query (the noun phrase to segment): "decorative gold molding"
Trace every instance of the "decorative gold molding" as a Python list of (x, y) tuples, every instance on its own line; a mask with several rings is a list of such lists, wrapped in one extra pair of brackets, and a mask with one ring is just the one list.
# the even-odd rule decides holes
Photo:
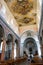
[[(36, 25), (36, 20), (37, 16), (36, 18), (37, 14), (35, 10), (36, 10), (34, 7), (34, 0), (5, 0), (6, 3), (13, 15), (17, 22), (20, 28), (22, 26), (32, 25)], [(26, 19), (25, 20), (25, 18), (26, 18)]]

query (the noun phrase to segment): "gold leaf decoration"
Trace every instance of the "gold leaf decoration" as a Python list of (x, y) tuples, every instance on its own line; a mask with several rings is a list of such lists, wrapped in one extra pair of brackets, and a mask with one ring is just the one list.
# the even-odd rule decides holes
[(11, 7), (13, 7), (13, 11), (17, 13), (23, 14), (24, 15), (31, 11), (33, 8), (33, 2), (29, 2), (28, 0), (17, 0), (17, 3), (12, 5), (15, 5)]
[(34, 8), (34, 1), (36, 0), (5, 0), (6, 3), (8, 7), (12, 13), (17, 22), (20, 28), (22, 26), (32, 25), (36, 25), (36, 20), (37, 16), (36, 18), (37, 14), (35, 11), (37, 10)]

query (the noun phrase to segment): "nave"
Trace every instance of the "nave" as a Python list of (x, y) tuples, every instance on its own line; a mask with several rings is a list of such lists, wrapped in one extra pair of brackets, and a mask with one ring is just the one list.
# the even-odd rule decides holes
[[(39, 44), (39, 41), (37, 35), (33, 31), (29, 31), (29, 30), (23, 33), (21, 37), (21, 41), (20, 41), (20, 38), (15, 33), (12, 32), (12, 30), (4, 23), (4, 21), (2, 20), (2, 18), (0, 18), (0, 21), (1, 23), (0, 23), (0, 42), (1, 44), (0, 44), (0, 65), (41, 65), (42, 64), (43, 65), (43, 55), (42, 55), (42, 57), (40, 55), (43, 54), (42, 52), (43, 52), (43, 50), (42, 50), (42, 52), (41, 52), (41, 50), (40, 50), (40, 44)], [(41, 47), (43, 49), (43, 45)], [(15, 35), (13, 36), (12, 33)], [(13, 37), (14, 37), (14, 40), (13, 40)], [(8, 34), (10, 32), (10, 34)], [(33, 37), (33, 35), (35, 36)], [(19, 43), (21, 44), (19, 45)], [(5, 31), (5, 34), (4, 31)], [(5, 29), (5, 28), (7, 28)], [(17, 44), (15, 45), (15, 44)], [(3, 25), (3, 26), (2, 25)], [(6, 29), (7, 29), (7, 30)], [(7, 31), (8, 30), (8, 31)], [(24, 36), (25, 36), (25, 37)], [(36, 38), (37, 38), (37, 39)], [(35, 40), (36, 39), (36, 40)], [(19, 41), (20, 41), (20, 42)], [(37, 45), (38, 44), (38, 45)], [(22, 45), (23, 45), (23, 46)], [(38, 45), (39, 45), (39, 46)]]
[(0, 0), (0, 65), (43, 65), (43, 0)]

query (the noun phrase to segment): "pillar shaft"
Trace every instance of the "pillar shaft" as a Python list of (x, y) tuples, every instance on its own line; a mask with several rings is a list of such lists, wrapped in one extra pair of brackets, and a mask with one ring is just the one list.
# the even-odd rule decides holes
[(12, 42), (12, 49), (11, 58), (14, 59), (14, 42)]
[(16, 42), (16, 49), (17, 57), (20, 57), (20, 42), (19, 39), (17, 44)]
[(6, 42), (7, 41), (3, 40), (2, 48), (2, 52), (1, 59), (3, 61), (5, 57), (5, 50)]

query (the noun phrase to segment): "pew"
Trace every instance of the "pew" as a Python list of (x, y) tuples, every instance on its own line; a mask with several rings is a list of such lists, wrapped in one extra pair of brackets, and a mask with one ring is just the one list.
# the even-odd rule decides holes
[(43, 63), (43, 58), (39, 58), (38, 56), (35, 56), (32, 60), (36, 61), (34, 62), (37, 63)]
[[(22, 65), (22, 63), (24, 63), (27, 60), (27, 57), (20, 57), (20, 58), (16, 58), (16, 59), (9, 59), (10, 60), (0, 61), (0, 65)], [(43, 65), (43, 59), (40, 59), (41, 58), (35, 57), (33, 59), (35, 61), (35, 63), (32, 62), (32, 63), (30, 63), (30, 65)], [(23, 64), (23, 65), (25, 65), (25, 64)], [(29, 65), (29, 62), (28, 65)], [(26, 65), (27, 65), (27, 64)]]
[(29, 65), (43, 65), (43, 63), (32, 63)]
[(23, 62), (26, 62), (24, 61), (28, 58), (26, 57), (19, 57), (21, 58), (11, 59), (3, 61), (0, 61), (0, 65), (14, 65), (14, 64), (18, 65)]
[(0, 63), (0, 65), (7, 65), (7, 63)]

